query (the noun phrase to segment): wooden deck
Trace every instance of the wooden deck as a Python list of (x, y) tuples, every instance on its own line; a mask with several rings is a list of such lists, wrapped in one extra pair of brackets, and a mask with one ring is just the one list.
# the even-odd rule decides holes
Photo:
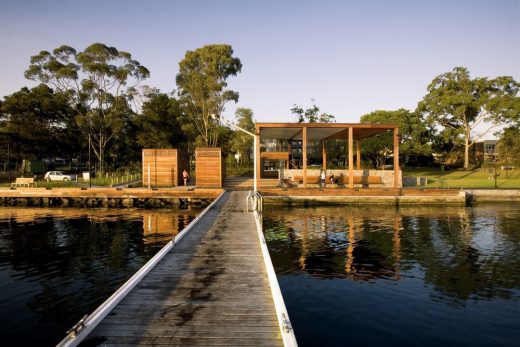
[(119, 345), (142, 346), (150, 345), (195, 346), (227, 345), (232, 346), (279, 346), (283, 344), (272, 295), (264, 264), (253, 213), (244, 213), (247, 192), (227, 192), (226, 194), (171, 250), (84, 340), (85, 345)]

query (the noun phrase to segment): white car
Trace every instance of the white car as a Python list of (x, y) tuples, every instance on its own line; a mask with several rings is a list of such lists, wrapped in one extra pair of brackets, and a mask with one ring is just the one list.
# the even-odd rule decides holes
[(45, 174), (44, 179), (49, 182), (52, 181), (71, 181), (75, 179), (75, 177), (71, 175), (68, 175), (64, 174), (60, 171), (50, 171)]

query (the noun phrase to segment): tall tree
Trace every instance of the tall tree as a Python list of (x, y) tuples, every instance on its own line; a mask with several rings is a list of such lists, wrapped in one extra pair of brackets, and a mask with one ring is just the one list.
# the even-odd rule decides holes
[(0, 108), (0, 127), (4, 140), (11, 146), (17, 162), (23, 157), (41, 159), (56, 156), (70, 156), (79, 148), (73, 143), (72, 139), (77, 136), (77, 128), (73, 119), (70, 115), (66, 97), (60, 93), (56, 93), (45, 85), (41, 84), (31, 89), (25, 88), (6, 97)]
[(135, 117), (134, 122), (141, 129), (137, 135), (137, 141), (140, 146), (150, 148), (167, 148), (178, 147), (185, 141), (185, 137), (181, 127), (182, 127), (181, 119), (182, 117), (178, 100), (163, 93), (159, 93), (150, 96), (148, 100), (143, 103), (141, 114)]
[(241, 71), (242, 65), (239, 59), (233, 56), (233, 50), (231, 46), (225, 44), (205, 45), (193, 51), (187, 51), (185, 57), (179, 64), (179, 72), (176, 77), (176, 82), (179, 89), (180, 102), (184, 111), (192, 120), (206, 147), (215, 147), (218, 141), (219, 131), (219, 119), (224, 109), (225, 103), (229, 101), (238, 101), (238, 92), (227, 90), (227, 79), (231, 76), (235, 76)]
[(311, 98), (312, 105), (310, 108), (304, 109), (301, 106), (294, 104), (290, 112), (298, 117), (298, 122), (301, 123), (307, 122), (310, 123), (331, 123), (335, 122), (335, 117), (332, 115), (320, 111), (319, 107), (315, 104), (315, 100)]
[[(370, 113), (361, 117), (361, 123), (386, 124), (394, 124), (399, 125), (400, 148), (400, 153), (403, 158), (402, 163), (406, 164), (410, 158), (431, 155), (431, 143), (432, 131), (426, 125), (420, 114), (415, 113), (405, 109), (399, 109), (395, 111), (385, 111), (381, 110)], [(376, 155), (378, 161), (383, 163), (387, 156), (393, 152), (393, 134), (388, 132), (362, 140), (362, 148), (367, 156)]]
[(79, 53), (72, 47), (63, 45), (50, 52), (42, 51), (37, 55), (31, 57), (31, 64), (25, 73), (26, 78), (42, 82), (67, 95), (69, 99), (69, 103), (76, 113), (77, 124), (86, 138), (90, 136), (92, 143), (92, 148), (99, 162), (99, 171), (104, 172), (104, 163), (105, 151), (108, 144), (123, 128), (123, 118), (129, 109), (128, 104), (129, 99), (135, 95), (136, 87), (141, 81), (149, 76), (149, 71), (137, 61), (132, 59), (131, 54), (106, 45), (101, 43), (94, 43)]
[[(520, 99), (518, 95), (520, 86), (512, 77), (503, 76), (490, 80), (486, 78), (471, 78), (468, 70), (463, 67), (456, 67), (451, 71), (435, 77), (428, 87), (428, 93), (419, 104), (417, 111), (425, 115), (429, 122), (439, 127), (440, 134), (444, 139), (454, 140), (464, 146), (464, 169), (469, 169), (469, 148), (477, 141), (498, 126), (510, 123), (518, 118), (520, 113)], [(475, 137), (475, 129), (479, 126), (485, 126), (484, 132)]]
[(499, 142), (497, 143), (497, 147), (498, 157), (501, 163), (505, 165), (520, 165), (520, 156), (518, 155), (520, 152), (520, 128), (517, 126), (513, 126), (506, 129), (504, 129), (500, 136)]
[[(231, 148), (234, 152), (239, 154), (241, 162), (245, 157), (248, 162), (250, 157), (247, 155), (253, 146), (253, 137), (239, 130), (238, 130), (233, 133), (231, 140)], [(253, 111), (248, 108), (237, 108), (235, 112), (236, 121), (238, 126), (239, 127), (252, 133), (256, 132), (255, 131), (255, 123), (253, 119)]]

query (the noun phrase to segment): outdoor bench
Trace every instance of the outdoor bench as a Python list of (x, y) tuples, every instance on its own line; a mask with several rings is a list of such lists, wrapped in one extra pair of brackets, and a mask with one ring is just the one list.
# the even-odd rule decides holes
[(29, 178), (20, 177), (15, 179), (17, 180), (13, 183), (11, 183), (11, 187), (27, 187), (34, 186), (34, 179), (33, 177)]

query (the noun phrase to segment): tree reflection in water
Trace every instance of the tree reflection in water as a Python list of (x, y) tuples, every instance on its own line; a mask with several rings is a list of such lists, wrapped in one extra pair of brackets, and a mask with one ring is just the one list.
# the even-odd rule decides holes
[(409, 272), (419, 268), (425, 283), (433, 285), (436, 291), (435, 298), (453, 304), (461, 304), (466, 299), (500, 297), (506, 299), (511, 298), (520, 286), (520, 245), (520, 211), (518, 207), (502, 206), (497, 210), (480, 207), (403, 207), (399, 209), (384, 207), (361, 207), (267, 208), (264, 212), (264, 230), (271, 254), (278, 272), (284, 274), (303, 272), (320, 278), (347, 278), (354, 281), (398, 280), (403, 276), (413, 276)]
[(264, 208), (263, 226), (270, 253), (294, 329), (300, 346), (483, 346), (517, 346), (520, 336), (520, 205), (481, 205), (473, 207), (409, 207), (393, 208), (378, 206), (362, 206), (282, 208)]
[(85, 209), (68, 208), (60, 209), (38, 208), (2, 208), (0, 210), (0, 326), (0, 334), (4, 345), (54, 345), (65, 336), (66, 330), (73, 326), (83, 315), (90, 313), (109, 296), (198, 214), (198, 210)]

